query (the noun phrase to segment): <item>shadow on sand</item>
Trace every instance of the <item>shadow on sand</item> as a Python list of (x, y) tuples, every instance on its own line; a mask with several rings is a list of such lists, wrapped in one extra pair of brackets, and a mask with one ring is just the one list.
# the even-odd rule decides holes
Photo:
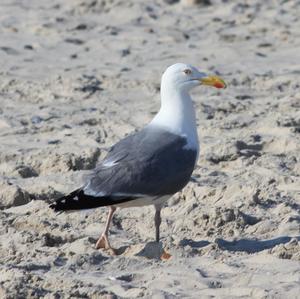
[[(280, 237), (268, 240), (259, 240), (247, 239), (243, 239), (232, 241), (228, 241), (221, 239), (217, 239), (216, 242), (220, 248), (225, 250), (232, 251), (241, 251), (249, 253), (254, 253), (262, 251), (268, 249), (270, 249), (280, 244), (285, 244), (289, 242), (294, 238), (292, 237), (287, 236), (284, 236)], [(296, 237), (295, 237), (298, 241), (300, 240), (300, 236)]]
[(193, 248), (201, 248), (206, 246), (210, 244), (210, 242), (208, 241), (203, 241), (205, 240), (199, 241), (195, 241), (191, 239), (184, 239), (180, 241), (179, 245), (183, 247), (188, 246), (189, 246)]
[[(223, 239), (216, 239), (215, 243), (217, 244), (220, 249), (230, 251), (237, 251), (250, 253), (254, 253), (262, 251), (268, 249), (270, 249), (280, 244), (285, 244), (289, 242), (293, 239), (300, 241), (300, 236), (295, 237), (284, 236), (268, 240), (247, 239), (243, 239), (231, 241), (227, 241)], [(180, 241), (180, 245), (184, 247), (185, 246), (189, 246), (193, 248), (202, 248), (212, 243), (205, 241), (196, 241), (189, 239), (184, 239)]]

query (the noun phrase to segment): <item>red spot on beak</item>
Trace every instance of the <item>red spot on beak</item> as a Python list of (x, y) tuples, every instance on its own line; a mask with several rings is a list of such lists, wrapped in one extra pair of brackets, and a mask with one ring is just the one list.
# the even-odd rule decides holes
[(225, 87), (224, 84), (221, 83), (221, 82), (217, 82), (214, 84), (214, 88), (215, 87), (220, 89)]

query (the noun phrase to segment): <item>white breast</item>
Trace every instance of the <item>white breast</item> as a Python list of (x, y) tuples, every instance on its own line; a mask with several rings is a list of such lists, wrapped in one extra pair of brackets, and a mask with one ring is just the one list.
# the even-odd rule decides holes
[(195, 113), (192, 101), (190, 96), (186, 93), (173, 93), (172, 95), (162, 94), (161, 104), (161, 108), (150, 124), (152, 126), (158, 126), (175, 134), (187, 138), (187, 143), (186, 148), (193, 149), (199, 152), (199, 143), (196, 124), (196, 120)]

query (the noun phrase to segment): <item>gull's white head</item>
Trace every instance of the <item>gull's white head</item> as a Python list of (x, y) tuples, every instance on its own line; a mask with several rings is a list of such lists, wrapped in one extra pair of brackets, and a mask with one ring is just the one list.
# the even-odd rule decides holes
[(202, 85), (212, 86), (218, 88), (226, 88), (225, 82), (220, 78), (216, 76), (209, 76), (205, 73), (201, 72), (194, 67), (190, 65), (182, 63), (177, 63), (167, 68), (162, 77), (162, 89), (163, 85), (173, 88), (180, 91), (189, 91), (193, 88), (197, 86)]

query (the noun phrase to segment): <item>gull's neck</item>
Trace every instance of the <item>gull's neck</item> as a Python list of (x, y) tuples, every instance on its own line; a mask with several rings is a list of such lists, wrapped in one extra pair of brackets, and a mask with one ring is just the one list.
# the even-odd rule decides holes
[(187, 91), (180, 90), (162, 82), (161, 89), (161, 107), (159, 111), (152, 121), (151, 121), (150, 125), (158, 126), (167, 130), (173, 133), (187, 138), (187, 144), (186, 148), (194, 149), (198, 151), (199, 147), (198, 137), (197, 133), (196, 120), (195, 113), (191, 97)]

